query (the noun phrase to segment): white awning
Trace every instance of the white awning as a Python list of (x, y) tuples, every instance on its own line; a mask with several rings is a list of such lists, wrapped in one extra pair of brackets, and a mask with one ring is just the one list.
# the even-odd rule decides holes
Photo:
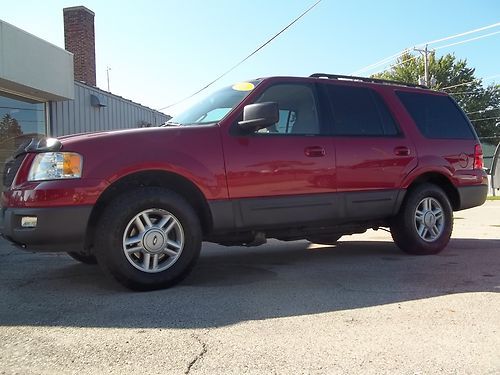
[(74, 93), (73, 54), (5, 22), (0, 20), (0, 90), (42, 101), (56, 100), (54, 101), (73, 99)]

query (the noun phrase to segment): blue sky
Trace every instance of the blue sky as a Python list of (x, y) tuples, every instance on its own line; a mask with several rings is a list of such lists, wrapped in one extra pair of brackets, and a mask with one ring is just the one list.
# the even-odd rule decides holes
[[(84, 5), (95, 12), (97, 79), (98, 86), (106, 90), (106, 67), (111, 66), (110, 79), (112, 92), (156, 109), (177, 101), (196, 91), (235, 64), (315, 2), (314, 0), (291, 1), (279, 0), (145, 0), (141, 1), (89, 0), (52, 0), (48, 1), (0, 0), (1, 19), (64, 48), (62, 7)], [(348, 74), (414, 45), (500, 22), (500, 0), (431, 0), (407, 1), (323, 0), (316, 8), (260, 52), (214, 85), (212, 89), (251, 78), (273, 75), (308, 75), (315, 72)], [(439, 50), (438, 54), (453, 53), (459, 58), (466, 58), (479, 77), (487, 77), (500, 74), (500, 33), (493, 36), (453, 47)], [(164, 112), (175, 113), (179, 108), (174, 107)], [(467, 39), (481, 34), (474, 34), (461, 39)], [(456, 41), (452, 40), (434, 46), (446, 44)], [(496, 28), (482, 33), (500, 30)]]

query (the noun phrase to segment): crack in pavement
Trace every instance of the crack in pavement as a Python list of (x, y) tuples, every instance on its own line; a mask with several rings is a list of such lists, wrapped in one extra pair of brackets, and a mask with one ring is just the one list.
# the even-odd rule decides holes
[(201, 346), (201, 350), (191, 362), (189, 363), (187, 368), (184, 374), (189, 374), (193, 366), (202, 359), (207, 352), (208, 348), (206, 343), (202, 341), (200, 337), (196, 334), (191, 335)]

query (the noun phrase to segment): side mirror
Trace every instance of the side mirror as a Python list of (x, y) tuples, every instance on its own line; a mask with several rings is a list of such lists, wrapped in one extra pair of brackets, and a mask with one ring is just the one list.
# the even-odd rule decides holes
[(243, 121), (238, 122), (239, 128), (249, 131), (253, 131), (273, 125), (279, 121), (279, 114), (278, 103), (274, 102), (265, 102), (261, 103), (251, 104), (244, 107), (243, 117)]

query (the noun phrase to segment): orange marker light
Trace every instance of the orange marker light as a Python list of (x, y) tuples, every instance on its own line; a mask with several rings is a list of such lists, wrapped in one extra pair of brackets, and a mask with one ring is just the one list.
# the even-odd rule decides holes
[(63, 175), (68, 176), (81, 176), (81, 172), (82, 162), (80, 155), (73, 153), (64, 153), (63, 164)]

